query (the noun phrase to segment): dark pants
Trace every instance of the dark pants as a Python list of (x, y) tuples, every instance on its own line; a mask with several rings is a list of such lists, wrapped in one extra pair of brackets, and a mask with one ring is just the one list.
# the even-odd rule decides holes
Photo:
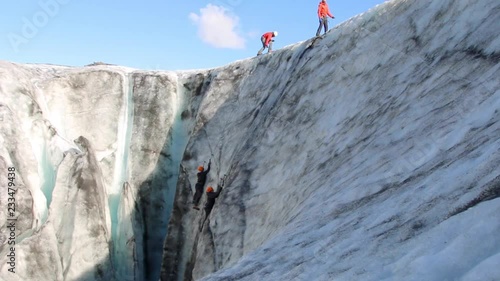
[[(265, 38), (263, 35), (261, 38), (262, 46), (263, 47), (259, 50), (257, 55), (261, 55), (262, 53), (265, 49), (266, 48), (265, 43)], [(271, 40), (269, 43), (268, 47), (267, 45), (268, 51), (268, 53), (272, 51), (272, 45), (273, 41)]]
[(199, 183), (196, 183), (195, 188), (195, 193), (193, 197), (193, 204), (197, 206), (198, 205), (203, 193), (203, 185)]
[(326, 33), (328, 30), (328, 20), (327, 16), (324, 17), (319, 20), (319, 26), (317, 30), (316, 36), (319, 36), (321, 32), (322, 27), (324, 27), (324, 32)]
[(209, 216), (211, 212), (213, 207), (211, 208), (204, 207), (206, 208), (204, 208), (206, 215), (207, 216), (204, 218), (208, 218), (208, 216)]
[(204, 208), (206, 216), (206, 219), (208, 217), (211, 211), (211, 209), (205, 208)]

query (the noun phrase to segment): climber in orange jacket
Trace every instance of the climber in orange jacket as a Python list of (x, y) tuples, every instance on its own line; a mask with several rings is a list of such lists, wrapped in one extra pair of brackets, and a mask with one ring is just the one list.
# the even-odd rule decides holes
[(278, 32), (276, 31), (273, 32), (268, 32), (264, 34), (261, 36), (262, 48), (258, 51), (257, 55), (260, 56), (265, 49), (266, 48), (268, 48), (268, 53), (271, 53), (272, 51), (272, 44), (274, 41), (274, 39), (272, 39), (278, 35)]
[(321, 32), (321, 28), (324, 27), (324, 31), (325, 35), (328, 30), (328, 18), (326, 17), (331, 17), (332, 19), (336, 18), (330, 13), (328, 5), (325, 0), (321, 0), (318, 6), (318, 10), (319, 26), (316, 34), (317, 38), (319, 36)]

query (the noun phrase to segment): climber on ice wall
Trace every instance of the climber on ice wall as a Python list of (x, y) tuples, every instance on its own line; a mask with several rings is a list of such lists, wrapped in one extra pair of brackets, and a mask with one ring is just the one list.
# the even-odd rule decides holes
[(318, 6), (318, 10), (317, 12), (319, 20), (319, 26), (316, 33), (316, 37), (320, 36), (321, 30), (323, 26), (325, 35), (328, 30), (328, 17), (330, 17), (333, 19), (335, 18), (330, 12), (328, 5), (325, 0), (321, 0)]
[(216, 198), (219, 196), (224, 186), (224, 184), (225, 178), (221, 178), (216, 191), (210, 186), (207, 188), (206, 192), (207, 200), (204, 207), (206, 215), (205, 220), (209, 215), (214, 206)]
[(262, 48), (258, 51), (257, 56), (261, 55), (265, 48), (268, 48), (268, 53), (271, 53), (272, 51), (272, 44), (274, 41), (274, 39), (272, 39), (278, 35), (278, 32), (276, 31), (273, 32), (268, 32), (264, 34), (261, 36)]
[(220, 179), (217, 189), (215, 192), (212, 186), (208, 186), (206, 190), (207, 201), (206, 202), (204, 207), (205, 213), (205, 217), (203, 221), (202, 221), (200, 225), (199, 230), (201, 232), (205, 223), (209, 216), (215, 204), (215, 201), (219, 196), (224, 186), (225, 180), (227, 176), (228, 175), (224, 175), (224, 177)]
[(199, 166), (198, 169), (197, 178), (197, 182), (195, 185), (195, 193), (193, 197), (193, 208), (197, 210), (199, 210), (199, 209), (198, 205), (203, 193), (203, 189), (206, 182), (207, 176), (207, 175), (210, 171), (211, 163), (211, 159), (209, 159), (209, 161), (207, 169), (205, 170), (203, 166)]

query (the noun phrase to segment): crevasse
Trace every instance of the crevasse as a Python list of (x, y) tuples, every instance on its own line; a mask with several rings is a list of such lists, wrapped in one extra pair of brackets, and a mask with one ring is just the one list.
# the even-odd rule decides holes
[(39, 210), (40, 218), (41, 221), (40, 226), (46, 222), (48, 215), (48, 211), (52, 198), (52, 193), (55, 185), (56, 173), (57, 175), (56, 168), (52, 162), (51, 162), (47, 140), (44, 140), (37, 143), (38, 147), (34, 149), (38, 162), (38, 172), (40, 176), (41, 182), (41, 186), (40, 188), (45, 198), (41, 198), (40, 196), (37, 196), (33, 199), (40, 202), (44, 201), (43, 206), (39, 206), (43, 204), (38, 204), (38, 206), (43, 208), (43, 210)]
[[(167, 169), (170, 176), (165, 184), (166, 188), (162, 194), (166, 203), (164, 212), (165, 216), (164, 221), (168, 222), (171, 216), (178, 178), (180, 173), (180, 164), (189, 139), (189, 123), (183, 119), (183, 113), (187, 108), (186, 94), (181, 82), (182, 78), (176, 77), (177, 88), (175, 92), (175, 102), (173, 105), (173, 115), (174, 117), (170, 133), (170, 142), (168, 152), (170, 156), (171, 160)], [(161, 268), (163, 249), (158, 249), (158, 251), (150, 252), (149, 255), (149, 260), (153, 263), (152, 265), (153, 271), (149, 277), (149, 281), (154, 281), (159, 280)], [(166, 237), (167, 233), (167, 227), (159, 229), (161, 237)]]
[(122, 260), (119, 254), (118, 249), (122, 248), (127, 246), (119, 243), (124, 241), (118, 237), (119, 235), (118, 229), (121, 222), (118, 219), (118, 214), (120, 206), (121, 197), (123, 186), (127, 179), (128, 165), (129, 147), (131, 139), (133, 115), (133, 80), (128, 74), (123, 76), (123, 105), (120, 114), (121, 115), (118, 128), (118, 132), (113, 183), (108, 193), (109, 193), (108, 201), (111, 220), (111, 240), (113, 244), (115, 264), (119, 267)]

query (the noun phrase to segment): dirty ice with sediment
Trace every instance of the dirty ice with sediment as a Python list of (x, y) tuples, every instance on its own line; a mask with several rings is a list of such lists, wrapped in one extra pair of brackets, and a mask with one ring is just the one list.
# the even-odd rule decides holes
[[(182, 71), (150, 71), (110, 65), (78, 67), (0, 62), (0, 174), (16, 168), (16, 217), (15, 274), (9, 272), (10, 234), (7, 208), (0, 208), (0, 280), (326, 280), (500, 280), (500, 271), (500, 113), (500, 2), (493, 0), (399, 1), (388, 1), (333, 28), (322, 40), (300, 42), (275, 51), (270, 55), (246, 59), (213, 69)], [(224, 174), (228, 175), (226, 186), (200, 233), (203, 211), (195, 211), (191, 205), (197, 167), (212, 158), (213, 165), (206, 185), (215, 186)], [(0, 176), (1, 206), (7, 206), (7, 176)]]

